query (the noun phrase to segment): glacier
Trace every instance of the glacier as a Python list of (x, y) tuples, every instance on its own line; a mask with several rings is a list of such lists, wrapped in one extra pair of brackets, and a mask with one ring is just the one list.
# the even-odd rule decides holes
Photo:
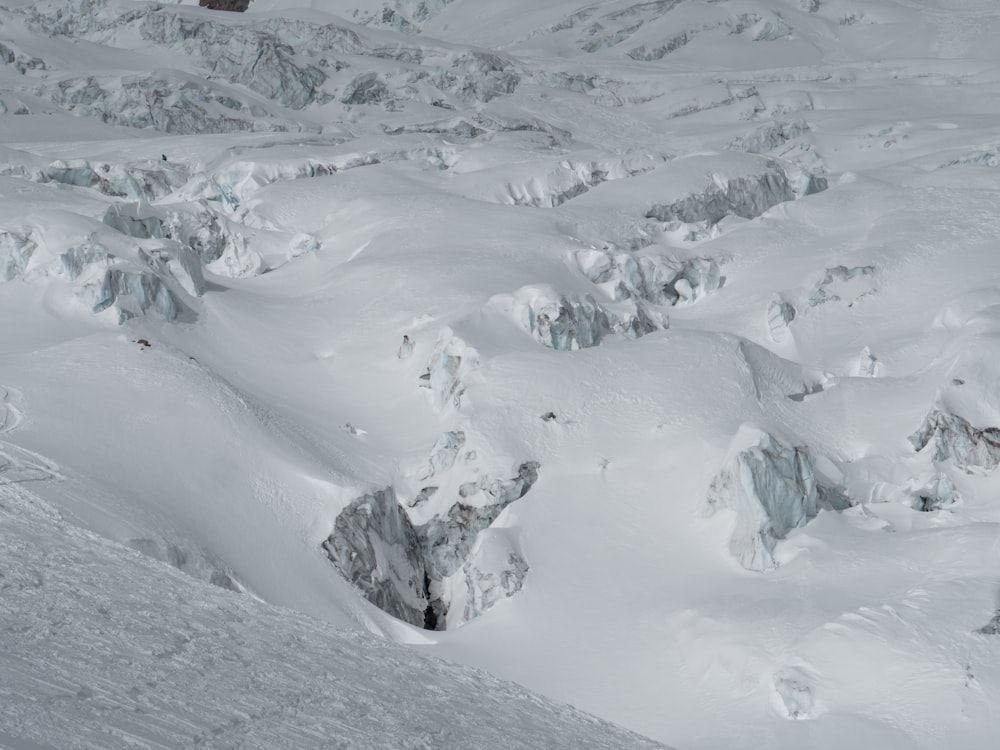
[(997, 10), (992, 0), (654, 0), (514, 0), (494, 5), (463, 0), (0, 0), (0, 515), (5, 648), (0, 657), (0, 746), (215, 747), (637, 747), (888, 748), (987, 747), (997, 732), (997, 574), (1000, 276), (996, 266)]

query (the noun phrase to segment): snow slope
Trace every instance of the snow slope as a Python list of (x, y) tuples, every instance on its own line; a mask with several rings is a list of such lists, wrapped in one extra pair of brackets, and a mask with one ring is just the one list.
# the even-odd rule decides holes
[[(989, 747), (997, 732), (1000, 557), (997, 265), (997, 9), (988, 0), (724, 0), (475, 3), (471, 0), (255, 0), (245, 15), (125, 0), (1, 1), (0, 312), (0, 381), (7, 392), (2, 477), (32, 492), (108, 566), (178, 592), (182, 579), (112, 545), (119, 542), (201, 580), (244, 593), (247, 604), (189, 581), (193, 592), (254, 611), (237, 641), (316, 618), (474, 666), (678, 748)], [(42, 519), (29, 515), (15, 532), (45, 553)], [(100, 714), (81, 703), (80, 726), (100, 726)], [(239, 740), (264, 743), (261, 724)], [(41, 658), (25, 641), (14, 656)], [(464, 747), (471, 723), (450, 735)]]
[(649, 748), (663, 747), (567, 707), (560, 706), (482, 672), (444, 662), (398, 644), (349, 631), (196, 581), (127, 549), (66, 523), (54, 510), (22, 485), (6, 484), (0, 490), (0, 518), (5, 540), (2, 553), (4, 607), (0, 614), (3, 631), (0, 746), (10, 749), (144, 747), (274, 748), (342, 747), (346, 748), (595, 747)]

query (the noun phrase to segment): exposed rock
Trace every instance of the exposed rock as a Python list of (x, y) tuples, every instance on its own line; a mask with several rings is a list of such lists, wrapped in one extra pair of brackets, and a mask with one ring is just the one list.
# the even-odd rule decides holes
[(949, 460), (958, 468), (970, 473), (976, 469), (991, 471), (1000, 464), (1000, 428), (993, 427), (977, 428), (961, 417), (934, 408), (927, 416), (921, 426), (909, 439), (916, 451), (922, 451), (929, 445), (933, 444), (932, 460), (936, 462)]
[(199, 0), (199, 6), (214, 10), (241, 12), (247, 11), (251, 0)]

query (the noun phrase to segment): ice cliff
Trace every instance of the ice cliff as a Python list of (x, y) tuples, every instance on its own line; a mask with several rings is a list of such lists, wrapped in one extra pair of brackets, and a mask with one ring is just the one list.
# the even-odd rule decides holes
[(933, 409), (925, 418), (919, 429), (909, 437), (914, 450), (922, 451), (932, 445), (931, 459), (936, 462), (950, 461), (958, 468), (968, 472), (979, 470), (991, 471), (1000, 465), (1000, 428), (992, 427), (974, 427), (970, 422), (959, 416), (939, 409)]
[[(483, 475), (479, 481), (460, 485), (459, 499), (421, 524), (414, 524), (392, 486), (358, 497), (338, 515), (333, 532), (321, 545), (340, 572), (380, 609), (415, 626), (433, 630), (459, 626), (520, 589), (529, 567), (512, 542), (501, 535), (483, 536), (506, 508), (527, 493), (538, 478), (539, 463), (530, 461), (520, 464), (513, 479), (498, 479)], [(460, 445), (458, 436), (450, 433), (431, 459), (440, 473), (449, 470)], [(436, 495), (439, 487), (427, 486), (407, 506), (419, 507)], [(434, 497), (438, 508), (443, 497)]]
[(646, 212), (646, 216), (663, 222), (702, 223), (715, 224), (730, 215), (748, 219), (756, 218), (777, 204), (822, 191), (828, 187), (825, 178), (807, 173), (793, 175), (794, 179), (790, 179), (788, 171), (775, 161), (769, 160), (762, 171), (756, 174), (729, 178), (715, 177), (712, 185), (702, 193), (693, 194), (669, 204), (655, 204)]
[(743, 567), (757, 572), (776, 566), (773, 554), (775, 545), (793, 529), (803, 526), (818, 513), (825, 501), (840, 509), (846, 506), (846, 499), (825, 489), (818, 484), (812, 456), (808, 448), (788, 446), (756, 427), (744, 425), (733, 439), (725, 465), (712, 481), (708, 494), (708, 506), (712, 514), (724, 509), (734, 511), (735, 521), (729, 548)]

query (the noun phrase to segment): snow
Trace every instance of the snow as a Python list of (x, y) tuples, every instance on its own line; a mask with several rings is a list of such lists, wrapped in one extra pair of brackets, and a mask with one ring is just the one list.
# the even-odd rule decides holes
[(1000, 266), (996, 263), (1000, 13), (991, 0), (611, 0), (593, 5), (573, 0), (254, 0), (245, 14), (130, 0), (0, 0), (0, 518), (4, 531), (0, 560), (0, 746), (33, 747), (301, 747), (644, 747), (608, 721), (677, 748), (987, 748), (997, 735), (1000, 482)]
[(6, 540), (1, 554), (4, 606), (0, 614), (5, 647), (0, 655), (2, 715), (0, 746), (14, 750), (80, 747), (353, 748), (566, 747), (663, 747), (565, 706), (561, 706), (477, 670), (446, 663), (412, 648), (353, 632), (190, 579), (146, 557), (68, 524), (53, 508), (17, 483), (0, 486), (0, 519)]

